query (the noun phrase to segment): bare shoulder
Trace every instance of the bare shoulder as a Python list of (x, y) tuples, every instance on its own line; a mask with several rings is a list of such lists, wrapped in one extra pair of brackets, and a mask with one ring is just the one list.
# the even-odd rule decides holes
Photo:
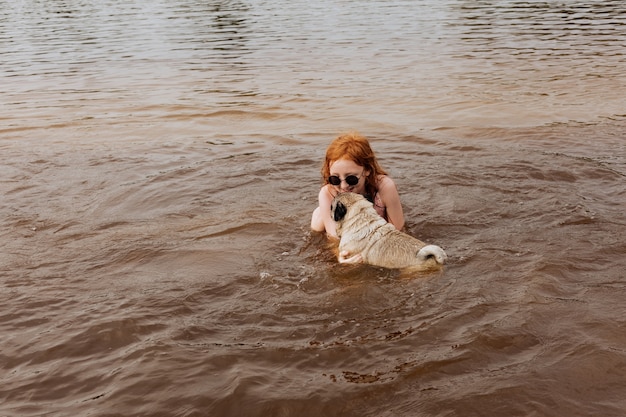
[(327, 185), (322, 187), (319, 193), (319, 204), (318, 211), (319, 209), (320, 218), (323, 224), (323, 228), (326, 232), (328, 236), (332, 237), (336, 237), (336, 227), (334, 222), (331, 216), (331, 204), (334, 197), (333, 196), (330, 190), (330, 186)]
[(333, 197), (332, 193), (330, 191), (329, 185), (324, 185), (320, 190), (319, 194), (319, 198), (320, 202), (324, 202), (324, 203), (332, 201)]
[(381, 195), (393, 194), (397, 194), (397, 188), (395, 183), (392, 178), (386, 175), (381, 175), (378, 179), (377, 187), (378, 191)]

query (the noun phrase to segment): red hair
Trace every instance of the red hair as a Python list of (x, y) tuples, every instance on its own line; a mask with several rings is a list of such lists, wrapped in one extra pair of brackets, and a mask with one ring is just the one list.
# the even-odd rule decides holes
[(327, 185), (330, 172), (330, 165), (337, 160), (344, 159), (350, 160), (370, 172), (365, 181), (365, 191), (372, 199), (377, 192), (377, 178), (381, 175), (388, 175), (378, 163), (375, 155), (367, 139), (358, 133), (353, 131), (339, 136), (331, 142), (326, 151), (325, 159), (321, 171), (323, 183)]

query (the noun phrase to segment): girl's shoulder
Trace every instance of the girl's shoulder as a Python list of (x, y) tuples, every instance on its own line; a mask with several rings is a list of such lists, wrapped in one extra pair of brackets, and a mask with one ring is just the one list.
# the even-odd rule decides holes
[(387, 175), (379, 175), (377, 179), (377, 182), (376, 187), (379, 192), (390, 187), (396, 188), (396, 187), (395, 183), (392, 178)]
[(331, 187), (333, 187), (329, 184), (324, 184), (320, 189), (320, 193), (324, 193), (331, 194)]
[(319, 194), (319, 198), (323, 198), (323, 199), (328, 201), (333, 200), (334, 196), (331, 191), (331, 185), (329, 184), (325, 184), (325, 185), (321, 187)]
[(399, 195), (396, 184), (392, 178), (386, 175), (381, 175), (378, 181), (376, 193), (375, 198), (377, 198), (383, 203), (380, 205), (387, 205), (396, 201), (399, 200)]

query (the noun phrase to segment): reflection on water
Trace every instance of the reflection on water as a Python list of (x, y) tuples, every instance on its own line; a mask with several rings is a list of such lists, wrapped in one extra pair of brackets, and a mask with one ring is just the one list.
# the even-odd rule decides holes
[[(0, 11), (0, 195), (0, 368), (0, 415), (360, 416), (624, 416), (624, 316), (626, 131), (624, 107), (626, 18), (621, 1), (315, 1), (43, 1), (4, 2)], [(355, 127), (370, 138), (382, 164), (399, 186), (409, 234), (444, 247), (451, 261), (442, 274), (408, 277), (397, 272), (364, 266), (337, 266), (326, 238), (307, 230), (319, 187), (319, 169), (325, 147), (336, 134)]]
[[(269, 2), (113, 2), (105, 7), (95, 7), (92, 3), (26, 2), (9, 3), (1, 13), (3, 29), (0, 70), (7, 77), (2, 99), (7, 107), (5, 122), (14, 126), (41, 127), (42, 118), (62, 124), (88, 119), (87, 128), (112, 124), (133, 124), (140, 136), (155, 134), (147, 128), (156, 118), (176, 115), (228, 135), (223, 126), (238, 125), (240, 133), (246, 135), (270, 128), (281, 134), (316, 132), (321, 124), (332, 133), (348, 125), (371, 130), (474, 126), (531, 126), (557, 122), (594, 122), (604, 118), (623, 117), (624, 51), (622, 40), (626, 34), (626, 17), (620, 2), (368, 2), (366, 6), (328, 1), (312, 4), (297, 1), (284, 4)], [(59, 105), (73, 111), (59, 113)], [(37, 108), (22, 104), (37, 101)], [(229, 108), (238, 113), (220, 113)]]
[[(509, 70), (518, 65), (521, 71), (530, 71), (555, 67), (562, 72), (562, 77), (577, 76), (583, 79), (587, 78), (619, 76), (625, 51), (622, 40), (626, 18), (618, 1), (587, 3), (538, 2), (534, 3), (515, 2), (508, 7), (500, 7), (497, 2), (465, 2), (459, 8), (459, 14), (463, 20), (462, 26), (455, 22), (450, 24), (451, 30), (460, 29), (459, 35), (464, 48), (469, 48), (469, 55), (474, 59), (494, 60), (497, 65), (506, 65)], [(549, 81), (550, 77), (542, 80)]]

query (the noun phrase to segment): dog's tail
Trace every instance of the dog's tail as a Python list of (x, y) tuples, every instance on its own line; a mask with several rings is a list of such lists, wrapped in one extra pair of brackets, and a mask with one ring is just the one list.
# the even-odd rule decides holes
[(430, 259), (434, 259), (437, 264), (443, 265), (447, 259), (447, 255), (442, 248), (436, 245), (426, 245), (418, 251), (417, 256), (419, 259), (425, 262)]

